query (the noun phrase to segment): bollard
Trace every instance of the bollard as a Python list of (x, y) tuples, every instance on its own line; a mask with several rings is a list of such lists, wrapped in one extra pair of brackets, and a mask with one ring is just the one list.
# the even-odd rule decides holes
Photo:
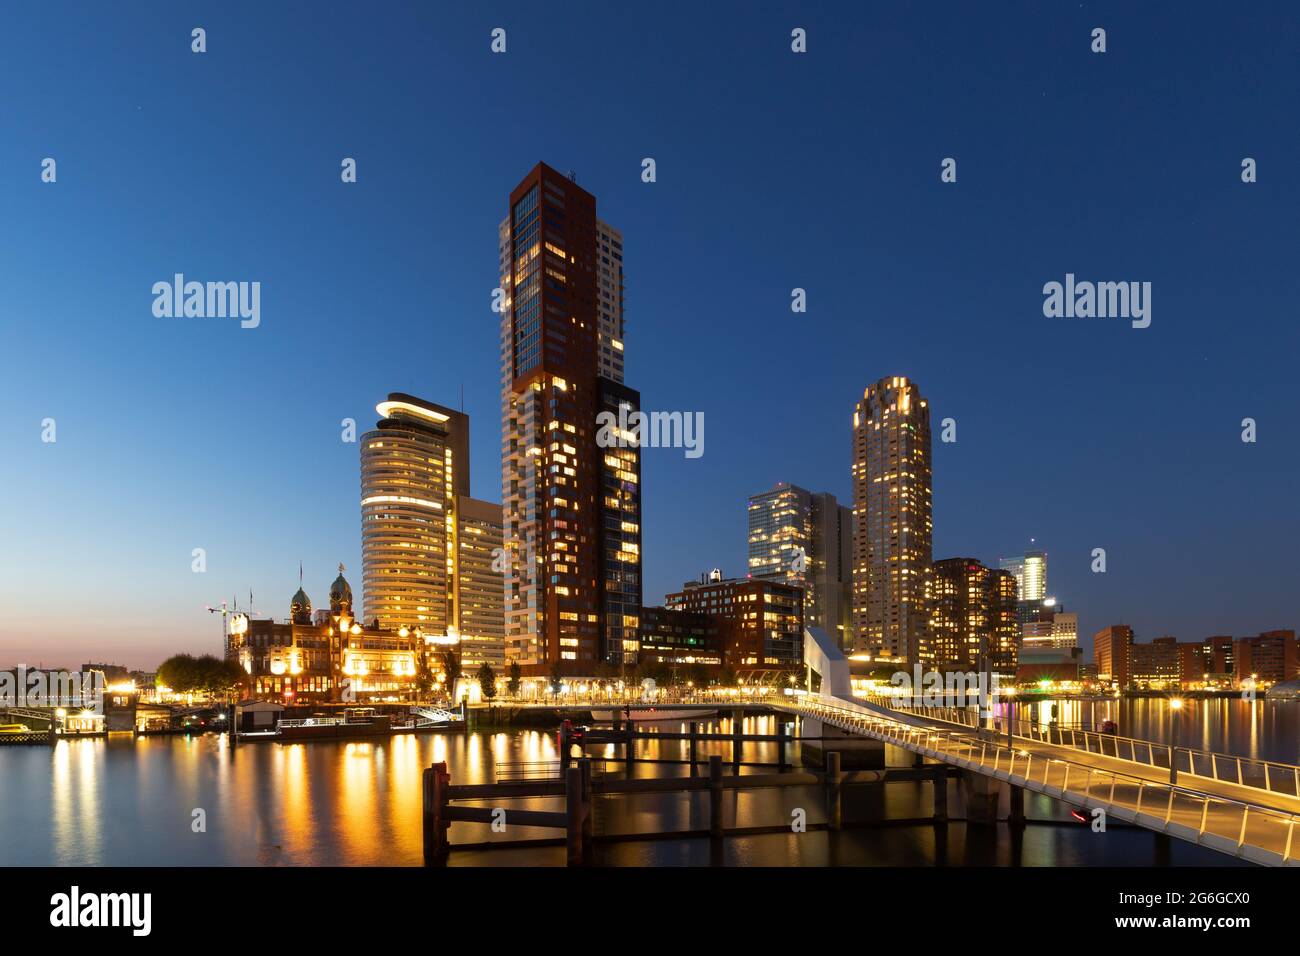
[(720, 838), (724, 835), (723, 822), (723, 776), (721, 755), (710, 755), (708, 772), (710, 815), (710, 838)]

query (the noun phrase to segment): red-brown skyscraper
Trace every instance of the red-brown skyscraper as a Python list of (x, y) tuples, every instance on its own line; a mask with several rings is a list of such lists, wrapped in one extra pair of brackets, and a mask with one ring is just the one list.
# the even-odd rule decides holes
[(502, 302), (501, 323), (504, 545), (506, 550), (506, 658), (522, 665), (526, 673), (544, 673), (557, 664), (565, 674), (591, 674), (596, 663), (634, 661), (641, 599), (639, 449), (633, 446), (598, 447), (597, 414), (624, 406), (639, 411), (639, 394), (623, 385), (623, 286), (621, 234), (596, 218), (596, 198), (549, 166), (538, 163), (510, 193), (508, 216), (499, 228)]

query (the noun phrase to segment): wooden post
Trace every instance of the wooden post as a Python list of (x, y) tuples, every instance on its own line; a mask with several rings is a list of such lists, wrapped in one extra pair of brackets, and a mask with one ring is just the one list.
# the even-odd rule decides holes
[(569, 866), (581, 865), (583, 861), (582, 782), (582, 769), (571, 765), (565, 772), (566, 794), (566, 851), (566, 861)]
[(696, 775), (697, 767), (698, 723), (693, 720), (690, 724), (689, 758), (690, 764), (690, 776)]
[(723, 823), (723, 777), (721, 755), (710, 755), (709, 764), (710, 837), (715, 838), (721, 838), (724, 832)]
[(842, 828), (842, 800), (843, 778), (841, 767), (841, 753), (837, 751), (831, 751), (826, 754), (826, 776), (827, 818), (829, 830), (838, 831)]
[(735, 710), (733, 714), (732, 757), (732, 773), (739, 776), (742, 752), (743, 710)]
[(438, 762), (423, 771), (423, 837), (424, 859), (426, 865), (445, 865), (449, 849), (448, 834), (450, 822), (446, 817), (447, 801), (447, 788), (450, 779), (444, 762)]
[(592, 787), (592, 765), (589, 757), (583, 756), (578, 762), (581, 773), (582, 821), (582, 858), (584, 864), (590, 864), (593, 860), (593, 837), (594, 833)]
[(787, 737), (784, 723), (778, 723), (777, 730), (777, 741), (778, 757), (777, 766), (778, 772), (783, 772), (786, 767), (786, 749)]
[(628, 775), (631, 776), (632, 767), (635, 760), (634, 732), (635, 728), (634, 723), (629, 716), (626, 725), (625, 750), (625, 758), (627, 767)]
[(947, 784), (947, 771), (945, 765), (939, 764), (934, 771), (933, 780), (933, 818), (936, 823), (948, 821)]

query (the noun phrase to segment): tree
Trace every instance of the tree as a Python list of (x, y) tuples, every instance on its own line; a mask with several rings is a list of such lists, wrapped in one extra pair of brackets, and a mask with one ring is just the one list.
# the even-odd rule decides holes
[(558, 661), (552, 664), (549, 676), (549, 680), (551, 691), (553, 695), (558, 695), (563, 681), (563, 676)]
[(483, 696), (490, 704), (497, 694), (496, 681), (496, 673), (489, 663), (484, 661), (478, 670), (476, 676)]
[(450, 647), (443, 652), (443, 661), (450, 700), (455, 704), (456, 698), (457, 681), (463, 676), (460, 654), (454, 649)]
[(512, 697), (518, 697), (522, 689), (521, 672), (521, 668), (517, 661), (512, 661), (509, 666), (508, 671), (507, 692)]
[(195, 694), (212, 698), (226, 696), (238, 686), (246, 675), (237, 663), (210, 655), (197, 657), (187, 654), (179, 654), (166, 659), (157, 669), (157, 681), (177, 693), (186, 694)]

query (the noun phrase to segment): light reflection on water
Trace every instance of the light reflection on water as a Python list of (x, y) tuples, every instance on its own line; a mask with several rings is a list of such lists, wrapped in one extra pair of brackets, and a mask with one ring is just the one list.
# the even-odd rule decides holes
[(1265, 700), (1261, 696), (1252, 702), (1239, 698), (1185, 698), (1182, 711), (1173, 711), (1165, 698), (1149, 698), (1018, 702), (1016, 706), (1016, 718), (1045, 724), (1051, 720), (1053, 703), (1057, 706), (1057, 720), (1065, 726), (1098, 729), (1107, 719), (1117, 722), (1119, 735), (1168, 743), (1174, 731), (1174, 721), (1178, 720), (1178, 743), (1184, 747), (1293, 764), (1300, 763), (1300, 701)]
[[(503, 762), (557, 760), (554, 733), (520, 728), (504, 732), (403, 735), (371, 740), (230, 746), (225, 736), (62, 741), (54, 747), (0, 747), (0, 865), (421, 865), (421, 771), (435, 761), (447, 761), (454, 783), (491, 783)], [(1007, 827), (932, 826), (932, 790), (927, 783), (896, 783), (847, 791), (845, 820), (917, 821), (832, 834), (779, 832), (729, 838), (718, 846), (703, 837), (609, 844), (600, 848), (600, 862), (618, 865), (1029, 865), (1150, 864), (1156, 861), (1153, 834), (1115, 829), (1102, 837), (1081, 826), (1031, 826), (1021, 835)], [(596, 833), (707, 830), (707, 793), (610, 797), (599, 804)], [(788, 828), (793, 810), (802, 808), (811, 824), (825, 820), (820, 787), (725, 793), (727, 818), (740, 826)], [(453, 852), (451, 865), (563, 865), (564, 849), (554, 848)], [(452, 844), (516, 838), (555, 838), (559, 832), (515, 827), (502, 836), (483, 824), (454, 824)], [(1166, 852), (1175, 864), (1216, 864), (1227, 859), (1175, 841)], [(637, 752), (643, 758), (688, 757), (687, 741), (646, 741)], [(1068, 810), (1049, 799), (1028, 795), (1030, 818), (1063, 821)], [(685, 775), (687, 767), (645, 763), (634, 766), (635, 776)], [(747, 744), (744, 760), (776, 760), (776, 743)], [(535, 798), (502, 805), (560, 810), (562, 798)], [(746, 732), (774, 733), (776, 717), (747, 717)], [(729, 741), (700, 742), (700, 761), (713, 752), (730, 759)], [(701, 729), (729, 734), (732, 722), (727, 718), (701, 722)], [(888, 749), (890, 766), (911, 766), (911, 755)], [(949, 785), (952, 815), (961, 816), (960, 786)], [(206, 832), (193, 832), (194, 810), (206, 811)], [(616, 747), (602, 748), (592, 756), (614, 759)], [(660, 723), (662, 730), (686, 730), (686, 724)], [(787, 757), (798, 762), (797, 747)]]

